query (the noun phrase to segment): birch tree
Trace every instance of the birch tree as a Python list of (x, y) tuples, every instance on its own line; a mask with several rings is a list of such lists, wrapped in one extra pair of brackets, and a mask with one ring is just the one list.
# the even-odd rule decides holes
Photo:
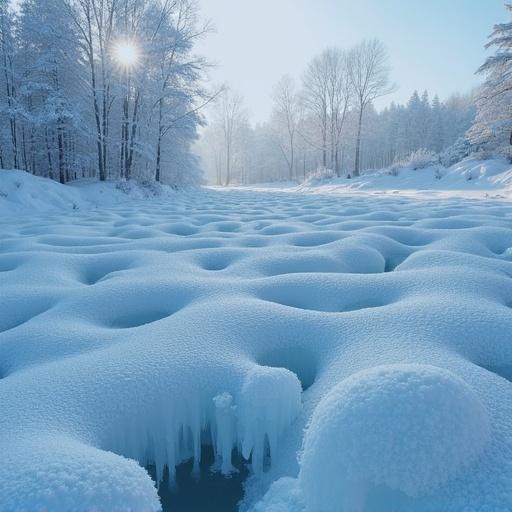
[(371, 40), (365, 40), (351, 50), (349, 60), (349, 65), (350, 81), (353, 89), (355, 105), (358, 113), (356, 144), (355, 155), (354, 176), (359, 176), (360, 172), (361, 138), (364, 112), (368, 105), (378, 98), (390, 93), (394, 90), (394, 86), (390, 84), (390, 70), (388, 64), (388, 55), (382, 43), (376, 39)]
[(278, 83), (275, 88), (273, 98), (273, 119), (277, 134), (277, 143), (285, 161), (288, 169), (288, 178), (291, 182), (294, 178), (296, 163), (297, 132), (300, 116), (300, 100), (293, 79), (289, 76), (284, 76)]

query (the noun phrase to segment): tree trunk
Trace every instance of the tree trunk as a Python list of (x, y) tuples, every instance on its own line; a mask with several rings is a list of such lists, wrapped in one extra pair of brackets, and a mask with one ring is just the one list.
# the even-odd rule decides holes
[(98, 169), (100, 181), (106, 181), (106, 173), (104, 165), (103, 148), (103, 137), (100, 111), (98, 97), (96, 73), (96, 69), (94, 61), (94, 52), (92, 44), (92, 27), (91, 23), (90, 12), (86, 13), (87, 20), (88, 46), (87, 50), (91, 76), (91, 83), (93, 95), (93, 106), (96, 125)]
[(132, 113), (131, 132), (129, 142), (129, 150), (127, 162), (127, 179), (131, 178), (133, 159), (135, 147), (135, 140), (137, 132), (138, 122), (138, 115), (140, 100), (140, 91), (137, 91), (134, 106), (133, 115)]
[(324, 127), (322, 131), (322, 156), (323, 168), (327, 169), (327, 131), (325, 127)]
[(290, 181), (293, 181), (294, 175), (295, 159), (294, 142), (294, 138), (295, 137), (291, 136), (290, 141), (291, 148), (290, 149), (290, 164), (289, 175)]
[[(108, 134), (109, 130), (108, 107), (108, 103), (107, 99), (108, 91), (107, 87), (107, 92), (103, 89), (102, 108), (102, 152), (103, 160), (104, 180), (108, 179), (107, 178), (108, 162), (107, 158), (108, 148)], [(103, 88), (105, 88), (105, 81), (106, 79), (103, 71)]]
[(361, 106), (359, 114), (358, 124), (358, 128), (356, 146), (355, 164), (354, 173), (355, 178), (360, 175), (360, 159), (361, 137), (362, 123), (363, 111), (363, 107)]
[(128, 132), (128, 96), (126, 95), (123, 101), (123, 115), (121, 125), (121, 136), (120, 159), (120, 178), (126, 177), (127, 146)]
[(46, 127), (45, 132), (45, 138), (47, 154), (48, 162), (48, 172), (50, 179), (53, 179), (53, 165), (51, 151), (48, 135), (48, 130)]
[[(17, 135), (17, 128), (16, 115), (14, 112), (15, 90), (12, 73), (12, 62), (6, 53), (7, 51), (4, 46), (3, 50), (3, 63), (6, 86), (7, 102), (10, 111), (9, 114), (9, 119), (11, 135), (11, 140), (13, 160), (13, 167), (18, 169), (18, 158)], [(2, 47), (5, 44), (2, 40)]]
[(335, 173), (337, 177), (340, 177), (340, 173), (339, 156), (339, 146), (340, 145), (336, 144), (335, 151), (335, 163), (334, 168), (335, 166)]
[(228, 131), (228, 135), (226, 137), (226, 185), (227, 187), (230, 183), (231, 179), (231, 136), (229, 132)]
[(163, 104), (164, 100), (162, 95), (159, 100), (159, 109), (158, 128), (157, 149), (157, 153), (155, 173), (155, 181), (160, 182), (161, 178), (161, 146), (163, 135)]
[(23, 170), (28, 171), (27, 153), (26, 146), (25, 126), (22, 123), (22, 148), (23, 166)]
[(59, 122), (58, 131), (58, 152), (59, 174), (59, 180), (61, 184), (65, 184), (66, 182), (65, 166), (64, 157), (64, 148), (63, 131), (63, 127)]

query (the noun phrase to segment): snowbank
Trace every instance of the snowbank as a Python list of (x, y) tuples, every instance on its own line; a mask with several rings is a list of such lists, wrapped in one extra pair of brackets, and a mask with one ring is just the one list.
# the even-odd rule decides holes
[(174, 191), (170, 186), (151, 184), (146, 185), (133, 182), (100, 182), (89, 180), (78, 181), (63, 185), (50, 179), (34, 176), (24, 171), (0, 169), (0, 215), (8, 215), (13, 214), (20, 215), (27, 214), (32, 215), (42, 212), (60, 212), (111, 206), (136, 200), (173, 195)]
[(0, 170), (0, 215), (17, 214), (36, 214), (40, 212), (75, 210), (84, 206), (86, 202), (78, 191), (70, 187), (66, 187), (54, 181), (45, 178), (37, 177), (23, 171), (11, 170)]
[(327, 194), (395, 194), (420, 198), (441, 197), (455, 197), (480, 198), (487, 197), (512, 198), (512, 166), (509, 162), (500, 159), (490, 160), (478, 160), (469, 158), (446, 169), (440, 164), (430, 165), (421, 169), (404, 168), (398, 169), (383, 169), (375, 171), (368, 171), (359, 177), (350, 179), (340, 178), (318, 180), (312, 179), (302, 184), (293, 186), (289, 183), (277, 184), (262, 184), (252, 185), (244, 188), (258, 191), (273, 190), (284, 190), (288, 192), (303, 192)]

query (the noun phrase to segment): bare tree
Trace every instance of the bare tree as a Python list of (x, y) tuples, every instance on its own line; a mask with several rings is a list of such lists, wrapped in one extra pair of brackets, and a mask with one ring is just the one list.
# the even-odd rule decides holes
[(10, 12), (10, 6), (8, 0), (0, 0), (0, 38), (1, 66), (3, 74), (6, 98), (7, 109), (9, 118), (12, 155), (12, 160), (14, 168), (19, 168), (19, 152), (17, 136), (18, 136), (17, 123), (17, 87), (13, 59), (14, 61), (14, 43), (10, 27), (13, 25), (13, 18)]
[(388, 55), (383, 43), (376, 39), (372, 40), (365, 40), (351, 50), (350, 54), (349, 63), (350, 81), (353, 88), (355, 99), (355, 105), (358, 111), (358, 119), (356, 143), (356, 148), (354, 176), (359, 176), (360, 172), (360, 158), (362, 125), (365, 108), (376, 99), (395, 91), (395, 85), (390, 83), (390, 70), (388, 64)]
[(274, 108), (273, 113), (274, 123), (277, 129), (277, 139), (280, 150), (286, 162), (288, 170), (288, 177), (291, 182), (294, 178), (295, 169), (296, 137), (300, 115), (300, 102), (293, 79), (286, 74), (278, 83), (274, 92)]
[(327, 166), (327, 151), (328, 129), (328, 77), (327, 62), (323, 54), (314, 58), (307, 68), (303, 78), (303, 99), (307, 108), (313, 115), (320, 132), (320, 148), (322, 152), (322, 164), (325, 169)]
[(108, 140), (110, 124), (110, 113), (112, 105), (111, 90), (111, 66), (109, 54), (113, 33), (115, 16), (119, 7), (119, 0), (65, 0), (64, 4), (72, 16), (80, 37), (80, 43), (90, 70), (90, 83), (92, 92), (93, 106), (96, 128), (98, 167), (100, 180), (106, 180), (108, 172)]
[(157, 132), (155, 177), (156, 181), (160, 181), (161, 169), (162, 146), (163, 138), (178, 118), (182, 120), (184, 116), (194, 114), (209, 102), (211, 98), (199, 86), (192, 89), (180, 89), (181, 101), (187, 93), (191, 99), (195, 97), (205, 101), (199, 107), (190, 104), (190, 112), (180, 113), (173, 112), (172, 116), (166, 115), (166, 111), (173, 110), (173, 101), (177, 91), (176, 85), (188, 80), (191, 83), (195, 83), (200, 74), (208, 65), (204, 60), (191, 54), (194, 43), (212, 31), (211, 24), (209, 20), (199, 25), (199, 16), (197, 0), (166, 0), (162, 2), (161, 11), (152, 38), (156, 48), (155, 57), (158, 61), (158, 77), (160, 84), (157, 101), (154, 106), (157, 110), (157, 117), (158, 127)]
[(221, 129), (223, 134), (225, 155), (226, 186), (230, 184), (232, 176), (231, 174), (233, 161), (233, 152), (235, 139), (237, 135), (237, 131), (242, 123), (244, 119), (243, 101), (241, 96), (237, 93), (228, 88), (226, 88), (221, 96), (220, 102), (218, 106), (219, 109)]
[(340, 160), (340, 154), (341, 138), (347, 115), (352, 97), (352, 86), (349, 71), (349, 59), (346, 51), (335, 48), (332, 48), (325, 51), (323, 55), (326, 62), (327, 80), (328, 114), (330, 125), (330, 136), (331, 166), (338, 177), (341, 171)]
[(322, 159), (323, 168), (329, 165), (339, 176), (341, 169), (340, 162), (341, 136), (351, 102), (353, 89), (349, 71), (349, 57), (346, 51), (336, 48), (329, 48), (324, 51), (311, 62), (304, 76), (304, 100), (306, 108), (312, 113), (320, 132)]

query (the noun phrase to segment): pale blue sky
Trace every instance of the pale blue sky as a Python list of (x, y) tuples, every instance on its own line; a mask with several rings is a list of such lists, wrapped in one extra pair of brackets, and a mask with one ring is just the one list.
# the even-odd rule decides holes
[(254, 119), (263, 121), (270, 111), (270, 99), (274, 83), (286, 72), (299, 78), (308, 61), (327, 46), (349, 47), (363, 38), (379, 37), (388, 48), (393, 78), (400, 86), (399, 90), (384, 101), (406, 101), (414, 89), (428, 89), (432, 94), (437, 93), (443, 98), (455, 91), (466, 91), (479, 83), (480, 79), (473, 74), (485, 57), (484, 45), (494, 23), (509, 20), (503, 0), (200, 0), (203, 16), (212, 19), (218, 32), (209, 36), (197, 50), (220, 66), (211, 74), (217, 82), (229, 81), (244, 97)]

